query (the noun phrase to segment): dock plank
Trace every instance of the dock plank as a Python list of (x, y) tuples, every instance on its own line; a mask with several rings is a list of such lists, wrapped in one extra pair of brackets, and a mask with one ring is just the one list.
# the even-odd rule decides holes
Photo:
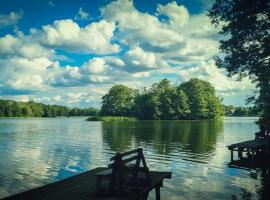
[(254, 149), (262, 147), (267, 145), (267, 141), (263, 140), (248, 140), (250, 141), (246, 141), (233, 144), (227, 146), (229, 149), (234, 148), (245, 148)]
[(137, 199), (141, 197), (152, 190), (158, 185), (162, 185), (163, 180), (166, 178), (171, 178), (171, 172), (150, 171), (150, 175), (152, 183), (145, 186), (141, 188), (139, 192), (131, 192), (124, 197), (118, 197), (100, 196), (96, 194), (96, 178), (94, 174), (103, 170), (107, 168), (98, 168), (91, 170), (56, 182), (14, 195), (9, 197), (4, 198), (1, 200), (57, 200), (61, 199), (70, 200), (105, 200), (120, 200), (129, 199), (133, 200)]

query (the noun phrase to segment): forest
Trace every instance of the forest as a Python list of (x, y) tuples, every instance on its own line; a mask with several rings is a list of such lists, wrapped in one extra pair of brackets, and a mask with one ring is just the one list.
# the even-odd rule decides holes
[(69, 108), (65, 106), (55, 105), (48, 105), (40, 103), (36, 103), (32, 101), (28, 102), (18, 102), (11, 100), (6, 100), (0, 99), (0, 117), (44, 117), (71, 116), (93, 116), (98, 114), (99, 110), (95, 108), (89, 107), (91, 108)]
[(145, 88), (142, 90), (136, 90), (123, 85), (116, 85), (111, 88), (107, 94), (102, 97), (102, 105), (100, 113), (103, 116), (118, 116), (135, 117), (139, 119), (148, 120), (156, 119), (167, 120), (194, 119), (212, 119), (220, 116), (224, 114), (224, 109), (220, 98), (215, 95), (215, 88), (208, 82), (194, 78), (182, 83), (178, 86), (173, 86), (168, 79), (162, 79), (159, 83), (155, 83), (149, 88)]
[(107, 94), (102, 97), (102, 103), (101, 110), (92, 107), (86, 108), (70, 108), (66, 106), (56, 105), (48, 105), (31, 101), (29, 102), (18, 102), (11, 100), (6, 100), (0, 99), (0, 117), (38, 117), (79, 116), (110, 116), (131, 117), (144, 120), (159, 119), (163, 120), (192, 119), (212, 119), (223, 115), (234, 116), (258, 116), (258, 112), (253, 107), (238, 107), (222, 105), (222, 100), (216, 96), (214, 87), (208, 82), (197, 79), (194, 78), (177, 86), (173, 86), (168, 79), (164, 79), (158, 83), (154, 83), (150, 88), (145, 88), (142, 90), (133, 89), (123, 85), (116, 85), (111, 88)]

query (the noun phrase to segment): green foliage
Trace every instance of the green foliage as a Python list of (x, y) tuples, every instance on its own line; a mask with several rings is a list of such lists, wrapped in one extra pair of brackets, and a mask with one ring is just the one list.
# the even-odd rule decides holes
[(182, 84), (178, 87), (173, 87), (168, 79), (164, 79), (158, 83), (153, 84), (149, 89), (145, 89), (141, 92), (133, 90), (125, 86), (119, 85), (113, 86), (106, 95), (102, 97), (102, 107), (101, 112), (103, 115), (116, 116), (132, 116), (137, 118), (146, 120), (157, 119), (165, 120), (170, 119), (208, 119), (217, 117), (223, 114), (223, 107), (220, 100), (215, 95), (215, 91), (210, 83), (196, 79), (192, 79), (188, 82)]
[(85, 120), (90, 121), (96, 121), (111, 122), (123, 122), (130, 121), (134, 121), (138, 120), (136, 118), (128, 117), (124, 117), (118, 116), (120, 117), (112, 116), (91, 116)]
[(223, 115), (223, 108), (221, 102), (219, 98), (215, 96), (215, 90), (213, 86), (208, 82), (193, 78), (194, 79), (190, 79), (188, 82), (182, 83), (179, 87), (179, 89), (183, 91), (187, 96), (189, 102), (191, 114), (190, 112), (190, 118), (193, 119), (208, 119), (217, 117), (221, 115)]
[(106, 95), (102, 97), (101, 115), (116, 116), (131, 116), (133, 111), (132, 109), (134, 105), (134, 100), (136, 92), (136, 91), (123, 85), (114, 85), (109, 91)]
[(65, 106), (53, 105), (47, 105), (39, 103), (36, 103), (32, 101), (27, 103), (25, 102), (18, 102), (10, 100), (4, 100), (0, 99), (0, 117), (47, 117), (68, 116), (85, 116), (98, 115), (99, 111), (98, 109), (94, 108), (86, 108), (82, 109), (78, 108), (73, 108), (71, 109)]
[(269, 15), (270, 9), (270, 3), (266, 0), (259, 0), (255, 1), (251, 0), (239, 0), (235, 1), (227, 0), (216, 0), (209, 13), (213, 24), (221, 27), (222, 29), (220, 33), (225, 36), (220, 42), (220, 52), (223, 54), (215, 60), (218, 67), (226, 68), (230, 75), (238, 75), (240, 79), (247, 76), (255, 82), (259, 90), (259, 96), (251, 98), (248, 100), (253, 100), (258, 110), (262, 115), (260, 122), (270, 128), (270, 58), (269, 60), (270, 52), (270, 19)]

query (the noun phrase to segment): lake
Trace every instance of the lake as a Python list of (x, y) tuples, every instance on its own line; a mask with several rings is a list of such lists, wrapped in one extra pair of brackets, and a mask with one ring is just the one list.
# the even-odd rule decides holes
[[(246, 199), (261, 199), (264, 188), (259, 171), (252, 171), (230, 168), (227, 165), (230, 160), (230, 154), (225, 145), (245, 140), (254, 139), (254, 133), (259, 130), (255, 124), (256, 118), (225, 117), (224, 119), (216, 120), (192, 121), (147, 121), (116, 123), (88, 122), (83, 118), (0, 118), (0, 198), (49, 183), (101, 166), (106, 166), (111, 156), (117, 151), (124, 151), (140, 147), (144, 149), (145, 157), (150, 169), (163, 170), (173, 171), (172, 179), (166, 180), (164, 186), (161, 190), (161, 199)], [(150, 199), (154, 199), (154, 193), (150, 193)]]

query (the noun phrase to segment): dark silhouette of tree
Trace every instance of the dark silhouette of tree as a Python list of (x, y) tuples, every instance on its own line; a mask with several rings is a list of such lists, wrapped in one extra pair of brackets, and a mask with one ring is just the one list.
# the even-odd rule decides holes
[(237, 74), (240, 79), (247, 76), (255, 82), (259, 90), (258, 98), (254, 96), (248, 99), (248, 101), (254, 101), (257, 108), (261, 113), (261, 117), (260, 122), (266, 126), (270, 127), (270, 44), (270, 0), (216, 0), (213, 6), (209, 12), (209, 15), (213, 24), (222, 28), (220, 32), (225, 37), (220, 42), (220, 52), (222, 53), (220, 57), (216, 58), (216, 63), (218, 67), (226, 68), (230, 76)]

